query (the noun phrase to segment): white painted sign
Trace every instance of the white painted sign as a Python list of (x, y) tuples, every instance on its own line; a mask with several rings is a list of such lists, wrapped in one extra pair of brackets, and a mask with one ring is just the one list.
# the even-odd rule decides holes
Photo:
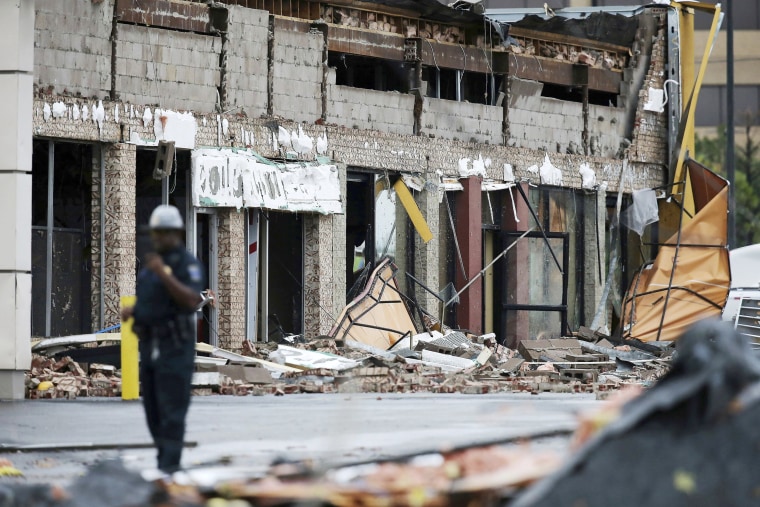
[(275, 164), (262, 161), (251, 152), (238, 152), (231, 150), (205, 149), (194, 151), (192, 157), (193, 206), (210, 207), (262, 208), (298, 212), (316, 212), (326, 214), (342, 213), (340, 186), (337, 167), (333, 165), (321, 165), (310, 163)]

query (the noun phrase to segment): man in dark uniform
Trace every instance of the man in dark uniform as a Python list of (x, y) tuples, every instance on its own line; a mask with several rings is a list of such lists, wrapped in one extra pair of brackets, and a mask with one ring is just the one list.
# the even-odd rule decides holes
[(167, 473), (179, 470), (185, 430), (185, 420), (190, 401), (192, 376), (194, 368), (196, 325), (194, 314), (202, 299), (201, 292), (205, 285), (203, 270), (198, 260), (185, 249), (182, 240), (184, 225), (178, 208), (162, 204), (154, 210), (150, 218), (151, 239), (156, 252), (147, 255), (137, 280), (137, 301), (135, 307), (122, 308), (122, 320), (134, 317), (134, 329), (139, 339), (141, 388), (147, 423), (158, 452), (158, 468)]

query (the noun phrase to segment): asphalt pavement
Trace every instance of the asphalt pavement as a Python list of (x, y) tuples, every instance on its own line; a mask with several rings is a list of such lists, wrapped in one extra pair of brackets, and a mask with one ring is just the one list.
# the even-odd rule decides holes
[[(224, 464), (226, 470), (238, 470), (247, 475), (264, 470), (275, 459), (307, 459), (330, 464), (368, 461), (493, 441), (504, 441), (546, 434), (535, 443), (565, 449), (569, 438), (563, 434), (575, 427), (575, 414), (597, 405), (593, 395), (547, 394), (535, 396), (524, 394), (471, 395), (443, 394), (331, 394), (252, 397), (194, 397), (189, 414), (186, 440), (198, 445), (185, 451), (182, 464), (190, 469)], [(130, 469), (140, 470), (153, 469), (154, 455), (140, 402), (125, 402), (118, 399), (84, 399), (80, 400), (32, 400), (20, 402), (0, 402), (0, 457), (9, 458), (26, 476), (25, 481), (66, 483), (85, 471), (87, 466), (101, 459), (121, 457)]]

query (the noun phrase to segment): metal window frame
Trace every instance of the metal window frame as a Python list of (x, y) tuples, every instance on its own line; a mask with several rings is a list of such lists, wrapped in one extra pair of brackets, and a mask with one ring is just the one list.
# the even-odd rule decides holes
[[(534, 231), (525, 233), (519, 232), (502, 231), (500, 236), (504, 247), (508, 240), (517, 241), (523, 234), (526, 238), (543, 239), (554, 256), (552, 247), (548, 242), (549, 239), (563, 239), (562, 278), (563, 282), (561, 304), (557, 305), (533, 304), (511, 304), (502, 302), (501, 319), (501, 326), (506, 325), (507, 317), (505, 312), (512, 311), (526, 311), (561, 312), (561, 333), (564, 334), (568, 332), (568, 280), (569, 252), (569, 232), (548, 232)], [(507, 289), (510, 278), (511, 269), (504, 269), (504, 274), (501, 288), (503, 296), (508, 293)]]

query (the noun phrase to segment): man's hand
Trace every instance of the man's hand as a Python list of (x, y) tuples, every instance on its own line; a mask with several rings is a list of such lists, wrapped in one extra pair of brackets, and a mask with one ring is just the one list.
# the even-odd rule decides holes
[(128, 307), (122, 307), (120, 312), (122, 321), (126, 321), (133, 317), (134, 313), (134, 307), (130, 306)]
[(165, 265), (162, 259), (159, 254), (153, 253), (148, 253), (145, 257), (145, 264), (147, 268), (155, 274), (160, 275), (165, 272)]

